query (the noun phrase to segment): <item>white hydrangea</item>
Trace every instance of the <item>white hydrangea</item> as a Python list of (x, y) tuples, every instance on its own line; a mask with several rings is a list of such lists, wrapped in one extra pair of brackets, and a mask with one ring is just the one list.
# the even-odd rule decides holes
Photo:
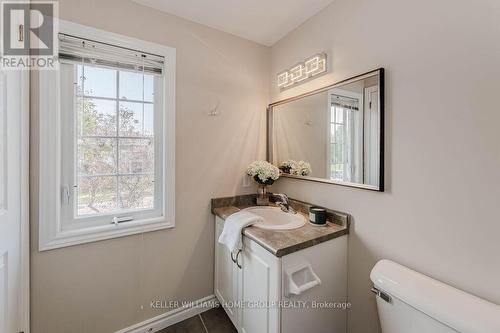
[(281, 163), (280, 168), (284, 173), (287, 173), (293, 175), (298, 175), (305, 176), (309, 175), (312, 171), (312, 169), (310, 163), (303, 161), (288, 160)]
[(247, 169), (247, 174), (252, 177), (256, 181), (261, 184), (270, 185), (279, 178), (279, 170), (277, 167), (266, 161), (255, 161), (249, 165)]
[(309, 175), (312, 171), (312, 169), (310, 163), (306, 162), (301, 160), (301, 161), (298, 162), (298, 166), (296, 172), (296, 174), (300, 175), (305, 176)]

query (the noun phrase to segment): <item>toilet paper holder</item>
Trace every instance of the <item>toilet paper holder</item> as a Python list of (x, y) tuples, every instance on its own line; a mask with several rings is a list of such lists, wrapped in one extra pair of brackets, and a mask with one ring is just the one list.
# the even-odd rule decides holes
[(291, 269), (285, 270), (285, 296), (289, 297), (293, 295), (300, 295), (309, 290), (321, 284), (321, 280), (313, 270), (310, 264), (306, 263), (297, 266)]

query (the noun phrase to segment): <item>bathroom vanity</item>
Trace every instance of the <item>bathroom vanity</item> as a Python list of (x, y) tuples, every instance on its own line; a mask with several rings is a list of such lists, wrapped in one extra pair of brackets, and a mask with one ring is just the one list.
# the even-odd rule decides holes
[[(225, 219), (234, 212), (254, 205), (255, 196), (242, 196), (212, 200), (212, 211), (215, 216), (215, 271), (214, 290), (215, 294), (238, 331), (246, 333), (281, 333), (325, 332), (346, 333), (346, 310), (342, 308), (347, 300), (347, 238), (349, 223), (347, 214), (332, 211), (328, 211), (329, 222), (323, 227), (317, 227), (307, 223), (298, 228), (286, 230), (271, 230), (253, 226), (245, 228), (243, 232), (243, 250), (236, 255), (232, 255), (225, 246), (216, 242), (223, 229)], [(292, 206), (305, 218), (309, 205), (292, 199)]]

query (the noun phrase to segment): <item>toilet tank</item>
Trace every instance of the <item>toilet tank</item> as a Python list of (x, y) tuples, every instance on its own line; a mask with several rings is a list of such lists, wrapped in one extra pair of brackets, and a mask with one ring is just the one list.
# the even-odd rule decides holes
[(500, 333), (500, 306), (489, 302), (426, 276), (389, 260), (380, 260), (373, 269), (370, 276), (375, 288), (374, 292), (380, 291), (380, 297), (377, 297), (377, 305), (382, 331), (384, 333), (451, 333), (455, 332), (464, 333)]

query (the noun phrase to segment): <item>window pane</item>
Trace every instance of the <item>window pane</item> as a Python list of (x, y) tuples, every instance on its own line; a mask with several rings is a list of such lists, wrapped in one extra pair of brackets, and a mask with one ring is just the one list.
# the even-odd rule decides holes
[(144, 80), (144, 101), (150, 102), (154, 102), (154, 75), (145, 75)]
[(78, 202), (78, 215), (83, 215), (103, 213), (109, 213), (117, 209), (116, 177), (111, 176), (109, 177), (85, 177), (79, 178), (78, 189), (78, 194), (77, 198)]
[(344, 125), (331, 124), (330, 127), (331, 138), (331, 143), (336, 143), (343, 144), (344, 140), (343, 141), (344, 135)]
[(78, 173), (81, 175), (89, 175), (110, 174), (116, 172), (116, 139), (103, 139), (87, 138), (78, 140)]
[[(116, 136), (117, 127), (116, 120), (116, 103), (115, 101), (86, 98), (83, 99), (76, 97), (79, 105), (78, 110), (80, 110), (79, 115), (79, 127), (78, 129), (81, 136)], [(83, 102), (83, 109), (82, 105)]]
[(143, 75), (139, 73), (132, 72), (120, 71), (119, 76), (120, 76), (119, 85), (120, 89), (119, 96), (120, 99), (126, 99), (130, 100), (143, 101)]
[(332, 171), (331, 178), (335, 180), (344, 180), (344, 177), (343, 164), (332, 164)]
[(334, 105), (333, 105), (330, 110), (331, 112), (331, 122), (333, 123), (337, 123), (341, 124), (344, 123), (343, 111), (344, 109), (338, 106)]
[(120, 109), (119, 122), (120, 136), (130, 137), (139, 136), (143, 136), (143, 131), (144, 117), (143, 117), (145, 110), (143, 109), (144, 103), (120, 102)]
[(120, 71), (120, 90), (119, 95), (120, 99), (124, 99), (140, 101), (144, 101), (153, 102), (154, 82), (154, 76), (152, 75), (139, 73), (137, 72), (132, 72)]
[(155, 184), (154, 180), (155, 164), (155, 144), (154, 140), (155, 122), (154, 92), (155, 80), (154, 75), (115, 70), (84, 65), (74, 65), (77, 86), (75, 99), (76, 129), (74, 140), (76, 140), (76, 199), (77, 204), (74, 210), (78, 217), (98, 214), (118, 214), (122, 211), (149, 209), (155, 209)]
[[(77, 92), (76, 90), (77, 95), (81, 96), (83, 91), (83, 66), (81, 65), (76, 65), (77, 75), (76, 74)], [(70, 87), (62, 87), (63, 91), (66, 89), (70, 89)]]
[(341, 125), (331, 124), (331, 133), (333, 134), (331, 140), (332, 138), (332, 143), (336, 143), (343, 144), (344, 140), (343, 141), (344, 135), (344, 125)]
[(125, 209), (143, 209), (154, 208), (154, 184), (152, 176), (119, 176), (120, 199), (119, 197), (120, 208)]
[(154, 105), (150, 104), (144, 104), (144, 130), (143, 135), (146, 136), (153, 136), (154, 134)]
[(344, 156), (343, 151), (344, 153), (343, 145), (339, 144), (335, 144), (335, 156), (334, 154), (335, 159), (334, 162), (337, 163), (344, 163)]
[(84, 66), (83, 77), (83, 87), (85, 95), (99, 97), (116, 98), (116, 70), (98, 67)]
[(119, 144), (119, 149), (120, 153), (119, 158), (120, 163), (119, 167), (120, 173), (130, 174), (131, 173), (152, 173), (154, 170), (154, 145), (152, 139), (120, 139)]
[(332, 144), (331, 147), (331, 163), (336, 164), (343, 163), (343, 150), (341, 145), (337, 144)]
[(337, 123), (343, 124), (344, 122), (344, 109), (340, 107), (336, 107), (335, 109), (336, 113), (336, 118), (335, 118)]

